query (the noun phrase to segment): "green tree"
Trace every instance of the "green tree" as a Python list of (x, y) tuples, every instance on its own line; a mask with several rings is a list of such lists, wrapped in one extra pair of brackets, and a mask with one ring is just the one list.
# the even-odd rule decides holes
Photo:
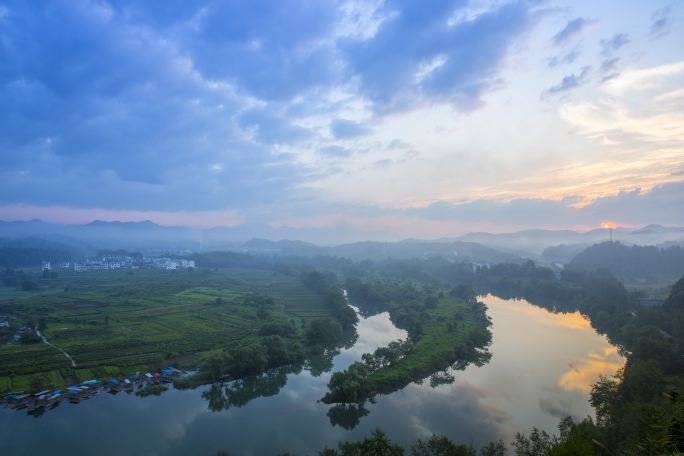
[(590, 395), (590, 402), (595, 411), (598, 424), (604, 426), (613, 423), (619, 400), (619, 382), (622, 378), (622, 371), (619, 371), (613, 378), (609, 378), (602, 375), (599, 379), (592, 387)]
[(504, 445), (503, 441), (499, 440), (500, 441), (491, 442), (480, 449), (480, 456), (506, 456), (507, 452), (506, 446)]
[(675, 446), (671, 444), (667, 418), (662, 410), (656, 407), (650, 406), (643, 410), (641, 416), (640, 431), (641, 435), (637, 444), (638, 454), (645, 456), (658, 456), (674, 452), (676, 450)]
[(412, 456), (476, 456), (475, 450), (471, 447), (461, 444), (456, 444), (446, 437), (443, 436), (434, 435), (427, 440), (419, 439), (410, 452)]
[(428, 295), (424, 300), (424, 305), (428, 308), (432, 309), (436, 308), (439, 302), (439, 300), (436, 296), (432, 295)]
[(341, 442), (338, 447), (338, 451), (326, 449), (318, 454), (322, 456), (404, 456), (404, 450), (400, 445), (392, 443), (381, 430), (375, 429), (369, 437), (357, 442)]
[(203, 363), (202, 370), (207, 373), (213, 379), (219, 379), (224, 376), (227, 366), (230, 361), (226, 359), (226, 355), (219, 352), (217, 352), (210, 355)]
[(311, 322), (307, 330), (306, 335), (307, 340), (313, 345), (330, 346), (335, 344), (342, 337), (342, 329), (339, 323), (329, 318), (323, 318), (321, 319), (317, 319)]
[(597, 429), (591, 418), (587, 418), (576, 424), (571, 417), (564, 417), (559, 424), (560, 437), (549, 451), (549, 456), (572, 456), (593, 455), (596, 451), (595, 441), (599, 437)]
[(542, 430), (534, 428), (528, 436), (517, 432), (513, 444), (516, 456), (548, 456), (548, 453), (556, 442), (549, 434)]
[(632, 362), (627, 369), (625, 369), (620, 387), (621, 400), (625, 401), (648, 402), (661, 397), (665, 387), (665, 381), (664, 374), (655, 361), (652, 360)]
[(369, 369), (367, 365), (363, 363), (355, 362), (347, 370), (333, 373), (328, 384), (328, 391), (322, 399), (323, 403), (336, 403), (359, 404), (365, 402), (375, 393), (368, 379)]
[(261, 339), (261, 343), (265, 347), (268, 359), (268, 364), (273, 367), (288, 364), (292, 361), (290, 355), (288, 348), (283, 338), (276, 335), (270, 335), (272, 336), (267, 336)]
[(258, 374), (264, 371), (268, 364), (268, 354), (265, 347), (258, 343), (248, 345), (234, 349), (229, 352), (229, 359), (228, 373), (235, 377), (241, 377)]

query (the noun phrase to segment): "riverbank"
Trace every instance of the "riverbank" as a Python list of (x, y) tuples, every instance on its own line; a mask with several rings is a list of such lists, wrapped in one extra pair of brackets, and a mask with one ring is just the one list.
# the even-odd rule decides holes
[(125, 377), (117, 378), (111, 378), (105, 381), (93, 379), (84, 381), (78, 384), (60, 389), (50, 390), (44, 390), (35, 393), (13, 392), (0, 396), (0, 407), (4, 407), (19, 411), (24, 411), (28, 414), (36, 417), (56, 408), (64, 401), (73, 404), (79, 403), (104, 392), (115, 395), (121, 392), (129, 394), (134, 393), (138, 396), (143, 397), (150, 395), (158, 395), (168, 390), (167, 384), (187, 373), (172, 367), (157, 372), (139, 373)]
[(453, 381), (450, 370), (462, 370), (471, 363), (481, 365), (487, 362), (491, 356), (487, 349), (491, 341), (490, 321), (486, 314), (486, 307), (468, 295), (459, 295), (459, 292), (431, 291), (400, 282), (374, 282), (351, 279), (347, 283), (349, 294), (367, 312), (387, 311), (397, 326), (408, 331), (409, 338), (378, 349), (373, 353), (364, 354), (362, 362), (355, 363), (345, 371), (334, 373), (328, 385), (329, 390), (321, 400), (325, 403), (363, 403), (374, 398), (378, 394), (387, 394), (402, 389), (412, 382), (419, 382), (431, 377), (431, 383), (437, 384)]

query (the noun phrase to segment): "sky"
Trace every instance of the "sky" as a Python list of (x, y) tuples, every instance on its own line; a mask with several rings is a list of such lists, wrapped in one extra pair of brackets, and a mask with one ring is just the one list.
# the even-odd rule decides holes
[(607, 220), (630, 227), (649, 224), (684, 225), (684, 3), (677, 1), (409, 0), (256, 0), (154, 1), (126, 0), (0, 1), (0, 220), (40, 219), (58, 223), (86, 223), (92, 220), (151, 220), (159, 224), (201, 227), (226, 226), (304, 238), (314, 232), (331, 240), (350, 235), (373, 239), (434, 238), (482, 230), (500, 232), (534, 227), (590, 229)]

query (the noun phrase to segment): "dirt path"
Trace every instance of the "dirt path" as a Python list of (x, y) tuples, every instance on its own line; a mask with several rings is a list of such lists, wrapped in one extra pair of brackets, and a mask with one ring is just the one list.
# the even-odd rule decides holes
[(44, 343), (58, 350), (63, 353), (66, 358), (71, 362), (72, 367), (77, 367), (77, 365), (73, 359), (66, 351), (50, 342), (45, 338), (40, 331), (36, 330), (36, 334), (42, 339)]

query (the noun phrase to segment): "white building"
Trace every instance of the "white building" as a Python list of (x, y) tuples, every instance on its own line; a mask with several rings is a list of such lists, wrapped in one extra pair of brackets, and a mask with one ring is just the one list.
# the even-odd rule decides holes
[[(168, 270), (195, 268), (195, 261), (184, 259), (174, 259), (166, 257), (143, 257), (135, 259), (131, 257), (103, 257), (99, 259), (87, 259), (82, 263), (73, 263), (73, 270), (76, 272), (99, 270), (112, 270), (124, 268), (138, 269), (143, 268), (154, 268)], [(70, 263), (62, 263), (66, 268), (70, 268)]]

